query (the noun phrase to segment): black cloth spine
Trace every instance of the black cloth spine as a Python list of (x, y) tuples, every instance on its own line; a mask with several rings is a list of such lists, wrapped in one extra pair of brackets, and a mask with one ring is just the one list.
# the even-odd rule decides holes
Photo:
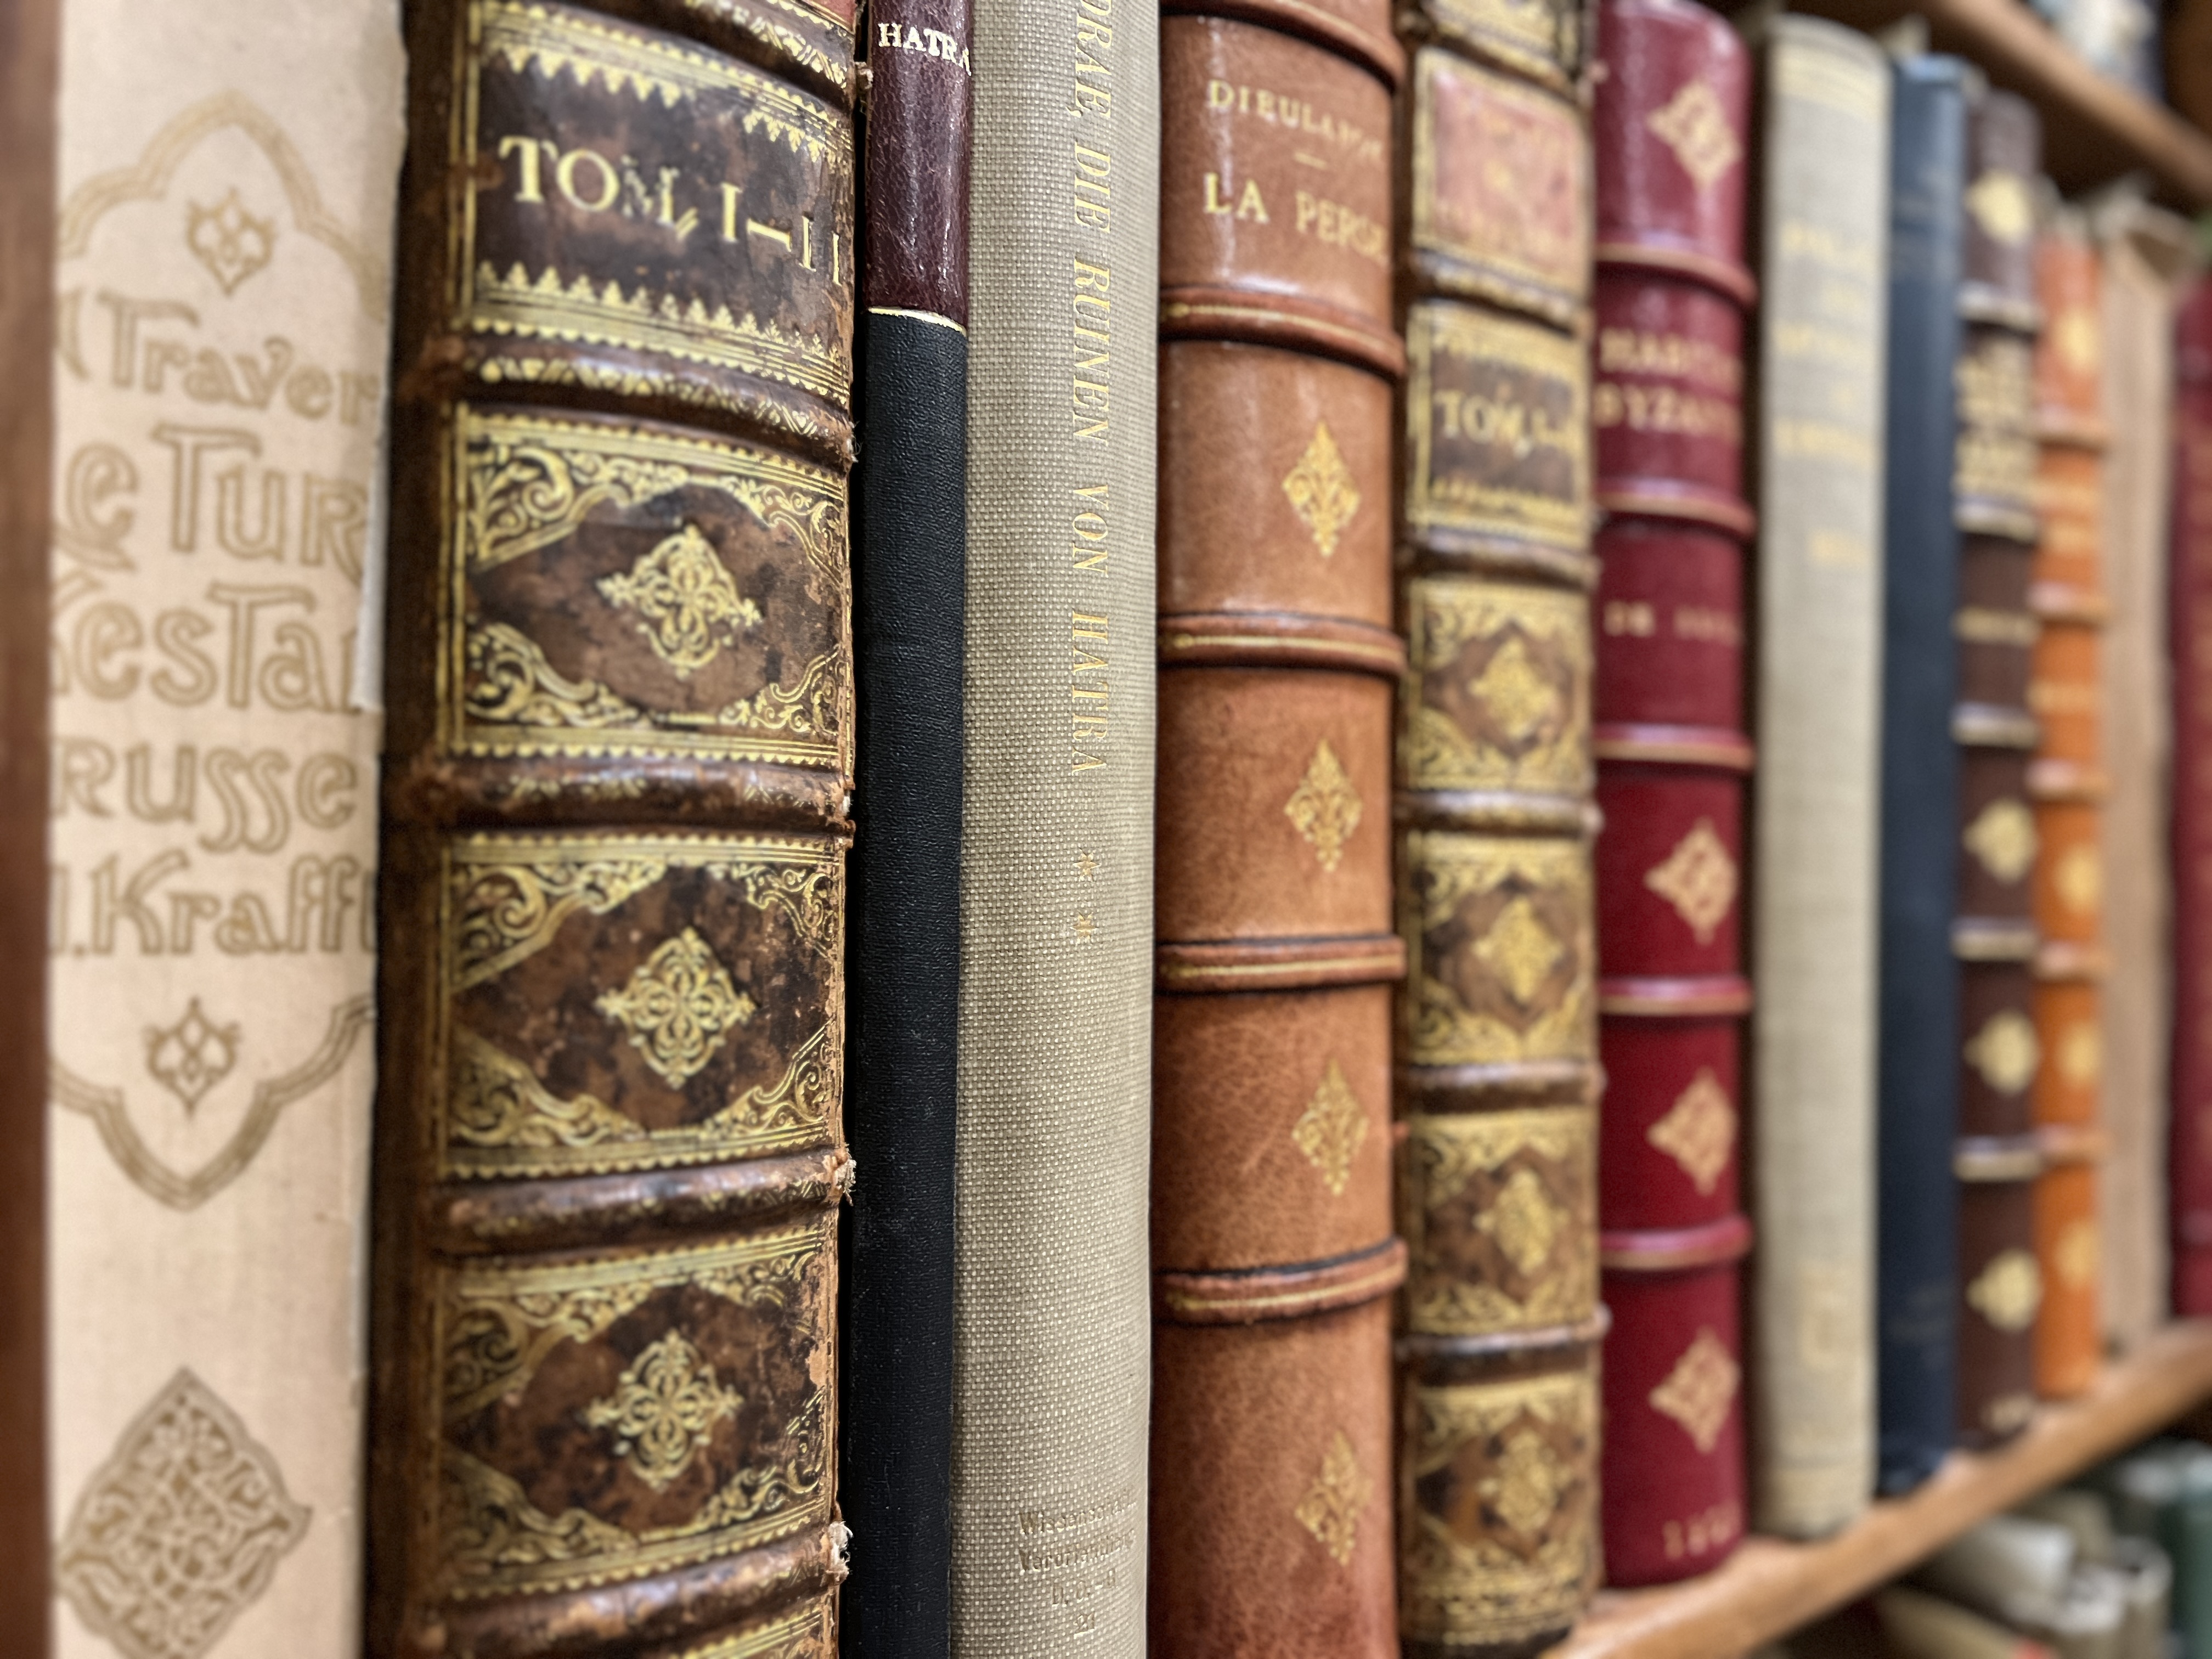
[(947, 1659), (951, 1647), (951, 1525), (955, 1297), (955, 1188), (963, 799), (968, 346), (968, 204), (971, 113), (969, 0), (886, 0), (863, 15), (869, 78), (865, 112), (854, 619), (858, 702), (854, 889), (850, 896), (848, 1143), (858, 1167), (845, 1253), (841, 1501), (853, 1534), (839, 1643), (845, 1659)]
[(1878, 1386), (1880, 1490), (1909, 1490), (1932, 1474), (1954, 1442), (1959, 1200), (1953, 1170), (1960, 1011), (1950, 927), (1957, 898), (1959, 757), (1951, 726), (1960, 672), (1953, 617), (1958, 605), (1961, 541), (1953, 512), (1953, 462), (1957, 422), (1953, 369), (1959, 349), (1966, 153), (1966, 69), (1957, 58), (1922, 55), (1898, 64), (1894, 79), (1887, 434), (1886, 568), (1880, 951)]

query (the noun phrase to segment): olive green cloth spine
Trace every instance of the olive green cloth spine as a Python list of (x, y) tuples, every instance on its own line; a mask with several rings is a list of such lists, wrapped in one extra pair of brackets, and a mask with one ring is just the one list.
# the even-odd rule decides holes
[(1101, 1), (977, 0), (975, 13), (966, 663), (953, 1495), (953, 1650), (963, 1659), (1016, 1659), (1080, 1652), (1088, 1659), (1137, 1659), (1143, 1650), (1150, 1311), (1148, 1260), (1153, 778), (1158, 94), (1158, 14)]

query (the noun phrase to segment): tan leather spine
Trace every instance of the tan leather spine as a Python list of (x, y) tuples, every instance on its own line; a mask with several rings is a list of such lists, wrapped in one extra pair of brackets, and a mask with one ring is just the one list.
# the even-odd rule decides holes
[(2102, 415), (2101, 262), (2078, 216), (2063, 212), (2045, 228), (2037, 250), (2037, 290), (2045, 324), (2036, 353), (2037, 504), (2041, 532), (2032, 573), (2030, 606), (2041, 625), (2033, 657), (2027, 706), (2038, 717), (2042, 738), (2027, 777), (2038, 842), (2033, 903), (2039, 936), (2033, 1006), (2035, 1030), (2043, 1057), (2032, 1106), (2048, 1163), (2033, 1194), (2036, 1254), (2044, 1288), (2033, 1346), (2037, 1392), (2045, 1398), (2073, 1398), (2092, 1386), (2104, 1348), (2098, 1304), (2097, 1188), (2101, 1159), (2105, 865), (2101, 828), (2106, 793), (2100, 659), (2107, 614), (2100, 543), (2106, 425)]
[(379, 1656), (763, 1653), (830, 1659), (844, 1541), (835, 1502), (836, 1216), (853, 1171), (842, 1144), (844, 866), (854, 714), (846, 506), (854, 284), (851, 17), (807, 6), (753, 33), (742, 0), (583, 7), (526, 0), (434, 0), (410, 9), (410, 158), (403, 191), (388, 630), (369, 1644)]
[(1405, 661), (1390, 596), (1391, 389), (1403, 357), (1389, 312), (1389, 92), (1399, 67), (1382, 6), (1364, 2), (1316, 20), (1310, 8), (1257, 0), (1213, 15), (1174, 12), (1163, 20), (1159, 690), (1152, 1231), (1155, 1328), (1149, 1646), (1161, 1659), (1384, 1659), (1395, 1650), (1390, 1490), (1389, 1298), (1406, 1274), (1390, 1213), (1390, 992), (1405, 959), (1391, 927), (1389, 784), (1393, 684)]
[(0, 574), (13, 599), (0, 623), (0, 952), (11, 965), (0, 1000), (0, 1042), (21, 1060), (0, 1090), (0, 1126), (10, 1151), (0, 1188), (0, 1416), (11, 1426), (0, 1451), (0, 1555), (11, 1567), (0, 1579), (0, 1624), (29, 1656), (46, 1653), (54, 1607), (48, 1568), (46, 1181), (46, 1155), (45, 926), (47, 744), (45, 660), (51, 463), (56, 112), (59, 7), (56, 0), (15, 0), (0, 8), (0, 121), (11, 162), (0, 180), (0, 368), (12, 392), (1, 413)]
[(2103, 1104), (2113, 1150), (2099, 1182), (2100, 1307), (2106, 1340), (2123, 1352), (2145, 1339), (2168, 1312), (2169, 1258), (2166, 1165), (2172, 988), (2169, 958), (2172, 904), (2169, 865), (2171, 708), (2166, 596), (2174, 295), (2196, 267), (2195, 240), (2185, 220), (2138, 204), (2123, 204), (2095, 226), (2104, 258), (2102, 395), (2109, 431), (2100, 526), (2110, 612), (2100, 674), (2109, 789), (2103, 818), (2105, 942), (2112, 963), (2105, 986)]
[(1401, 1626), (1408, 1655), (1504, 1655), (1539, 1650), (1571, 1625), (1596, 1582), (1597, 1297), (1595, 969), (1590, 846), (1590, 471), (1586, 331), (1590, 278), (1590, 148), (1578, 87), (1585, 51), (1577, 7), (1433, 3), (1401, 12), (1412, 68), (1401, 112), (1402, 310), (1410, 367), (1402, 412), (1400, 613), (1411, 653), (1397, 731), (1398, 909), (1409, 959), (1397, 1038), (1401, 1225), (1412, 1255), (1402, 1312), (1399, 1514)]

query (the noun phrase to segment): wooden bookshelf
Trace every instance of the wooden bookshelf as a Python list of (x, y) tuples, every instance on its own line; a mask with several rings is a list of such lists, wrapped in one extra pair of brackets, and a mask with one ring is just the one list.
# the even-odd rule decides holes
[(1933, 49), (1957, 53), (1981, 65), (1995, 83), (2018, 92), (2037, 105), (2045, 118), (2046, 167), (2067, 193), (2089, 189), (2133, 170), (2152, 173), (2162, 198), (2190, 212), (2212, 208), (2212, 137), (2166, 109), (2097, 74), (2071, 53), (2021, 0), (1793, 0), (1793, 8), (1869, 29), (1881, 28), (1912, 12), (1927, 18)]
[(2212, 1395), (2212, 1319), (2170, 1325), (2125, 1360), (2107, 1368), (2092, 1394), (2076, 1403), (2045, 1407), (2026, 1433), (2002, 1450), (1985, 1455), (1954, 1454), (1934, 1479), (1905, 1499), (1878, 1504), (1856, 1524), (1832, 1539), (1804, 1546), (1753, 1537), (1717, 1572), (1682, 1584), (1650, 1590), (1604, 1592), (1571, 1637), (1546, 1659), (1729, 1659), (1838, 1607), (1889, 1580), (1965, 1529), (2160, 1430)]

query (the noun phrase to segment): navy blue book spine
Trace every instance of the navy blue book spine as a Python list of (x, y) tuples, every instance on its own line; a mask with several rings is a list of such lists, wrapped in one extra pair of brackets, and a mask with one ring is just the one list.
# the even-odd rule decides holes
[(1953, 368), (1959, 348), (1966, 111), (1966, 66), (1957, 58), (1921, 55), (1895, 67), (1887, 422), (1886, 619), (1881, 824), (1878, 1351), (1879, 1485), (1885, 1494), (1908, 1491), (1931, 1474), (1954, 1442), (1958, 1188), (1952, 1170), (1960, 1015), (1950, 930), (1956, 902), (1958, 754), (1951, 727), (1960, 669), (1954, 631), (1961, 551), (1952, 501), (1956, 421)]

